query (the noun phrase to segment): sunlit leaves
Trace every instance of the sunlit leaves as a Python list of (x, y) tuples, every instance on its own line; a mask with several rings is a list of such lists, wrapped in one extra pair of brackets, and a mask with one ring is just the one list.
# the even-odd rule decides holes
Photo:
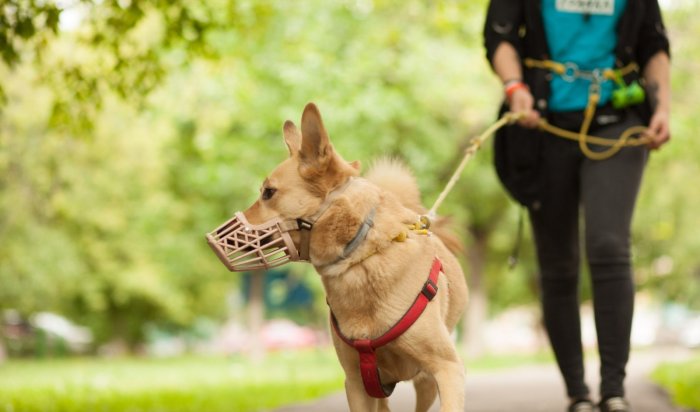
[[(267, 173), (288, 155), (280, 131), (285, 120), (299, 121), (304, 104), (312, 100), (319, 105), (334, 146), (348, 160), (360, 159), (366, 169), (374, 158), (388, 154), (402, 158), (414, 171), (429, 207), (458, 164), (467, 141), (494, 121), (501, 88), (485, 61), (480, 39), (485, 2), (397, 0), (295, 1), (129, 1), (77, 2), (83, 20), (71, 30), (57, 28), (59, 10), (38, 2), (13, 0), (0, 13), (0, 99), (5, 98), (0, 118), (0, 307), (14, 307), (26, 312), (55, 308), (92, 326), (101, 340), (123, 332), (137, 342), (144, 322), (184, 326), (198, 315), (225, 316), (225, 295), (235, 286), (239, 277), (227, 273), (204, 243), (203, 234), (253, 202)], [(698, 140), (693, 138), (698, 127), (693, 102), (698, 93), (693, 56), (698, 55), (691, 19), (673, 13), (678, 52), (674, 62), (674, 141), (650, 160), (636, 215), (635, 253), (640, 285), (676, 299), (695, 300), (700, 292), (686, 285), (698, 277), (698, 195), (691, 177), (698, 175)], [(525, 263), (512, 272), (505, 272), (506, 258), (516, 240), (518, 214), (496, 180), (487, 144), (470, 164), (439, 212), (452, 215), (469, 248), (477, 241), (486, 243), (485, 285), (492, 309), (533, 300), (533, 250), (526, 248)], [(300, 276), (318, 292), (317, 313), (305, 315), (324, 325), (327, 321), (320, 283), (315, 276)], [(296, 274), (309, 274), (307, 265), (291, 265)]]
[(32, 0), (5, 0), (0, 7), (0, 54), (4, 63), (11, 66), (19, 61), (22, 45), (31, 44), (31, 40), (35, 37), (43, 37), (57, 32), (60, 12), (59, 8), (51, 2)]

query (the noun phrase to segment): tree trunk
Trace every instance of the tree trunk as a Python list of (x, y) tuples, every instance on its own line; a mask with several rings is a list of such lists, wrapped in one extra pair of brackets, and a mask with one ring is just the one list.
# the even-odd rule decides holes
[(469, 357), (478, 357), (484, 353), (485, 345), (483, 336), (488, 307), (486, 293), (483, 283), (484, 270), (485, 266), (487, 249), (488, 235), (471, 230), (473, 242), (468, 248), (467, 254), (468, 264), (467, 282), (469, 287), (469, 302), (466, 314), (463, 318), (463, 329), (465, 332), (465, 336), (463, 340), (464, 348)]
[(261, 332), (265, 317), (264, 296), (264, 291), (265, 271), (259, 270), (251, 273), (250, 293), (248, 311), (248, 324), (251, 335), (251, 343), (250, 354), (252, 359), (257, 362), (262, 361), (265, 356), (265, 349), (261, 337)]
[(3, 338), (1, 334), (0, 335), (0, 364), (4, 363), (5, 359), (7, 358), (7, 354), (5, 348)]

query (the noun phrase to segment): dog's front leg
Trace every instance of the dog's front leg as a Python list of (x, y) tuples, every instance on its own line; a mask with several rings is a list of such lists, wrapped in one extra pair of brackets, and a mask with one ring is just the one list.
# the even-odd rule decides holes
[(351, 412), (389, 412), (388, 406), (387, 402), (380, 402), (381, 400), (369, 396), (366, 392), (360, 376), (359, 373), (346, 376), (345, 386), (348, 403)]
[(415, 412), (427, 412), (434, 402), (438, 394), (438, 388), (434, 377), (425, 371), (421, 371), (417, 376), (413, 378), (413, 382), (416, 393), (416, 405)]
[(437, 383), (441, 405), (440, 412), (464, 412), (464, 369), (456, 353), (453, 348), (453, 354), (447, 358), (435, 359), (432, 363), (429, 371), (433, 376)]

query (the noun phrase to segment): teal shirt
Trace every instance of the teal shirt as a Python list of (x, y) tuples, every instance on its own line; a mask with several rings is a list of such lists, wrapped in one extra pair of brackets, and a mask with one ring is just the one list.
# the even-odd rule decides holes
[[(563, 63), (575, 63), (582, 70), (613, 68), (615, 61), (615, 47), (617, 43), (616, 26), (628, 0), (542, 0), (542, 13), (551, 59)], [(587, 105), (590, 80), (578, 78), (570, 82), (558, 75), (554, 74), (551, 83), (551, 93), (548, 101), (549, 110), (555, 112), (582, 110)], [(613, 81), (607, 80), (601, 84), (601, 99), (599, 105), (604, 105), (610, 100), (614, 86)]]

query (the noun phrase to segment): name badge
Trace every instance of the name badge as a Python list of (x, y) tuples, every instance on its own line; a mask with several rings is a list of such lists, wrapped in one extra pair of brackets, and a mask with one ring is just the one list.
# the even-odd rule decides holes
[(614, 15), (614, 10), (615, 0), (556, 0), (556, 10), (563, 12), (571, 12), (604, 15)]

